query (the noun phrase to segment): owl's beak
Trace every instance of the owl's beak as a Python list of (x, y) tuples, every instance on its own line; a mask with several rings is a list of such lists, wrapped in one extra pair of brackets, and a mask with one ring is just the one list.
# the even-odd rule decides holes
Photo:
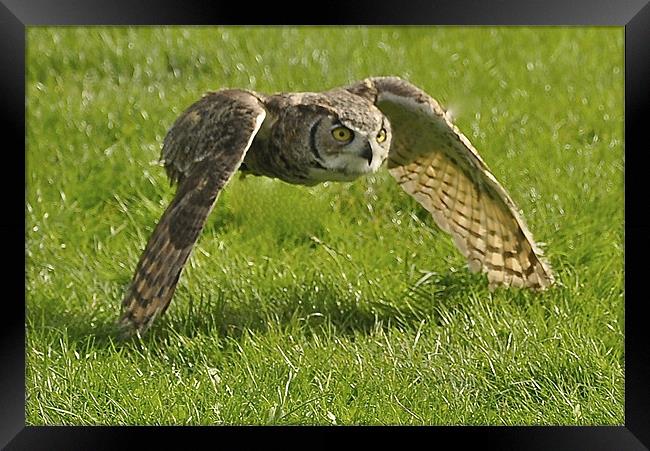
[(360, 155), (360, 156), (364, 158), (368, 161), (368, 165), (370, 166), (372, 165), (373, 155), (373, 151), (370, 143), (368, 142), (367, 142)]

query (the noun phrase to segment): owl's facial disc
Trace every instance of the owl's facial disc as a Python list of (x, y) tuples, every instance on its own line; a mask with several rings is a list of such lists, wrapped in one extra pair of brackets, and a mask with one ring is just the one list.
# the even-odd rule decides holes
[(377, 171), (388, 155), (389, 134), (383, 123), (378, 130), (374, 129), (371, 131), (360, 129), (333, 116), (321, 118), (310, 131), (310, 145), (312, 152), (316, 158), (315, 167), (312, 171), (312, 176), (319, 180), (351, 181), (362, 175)]

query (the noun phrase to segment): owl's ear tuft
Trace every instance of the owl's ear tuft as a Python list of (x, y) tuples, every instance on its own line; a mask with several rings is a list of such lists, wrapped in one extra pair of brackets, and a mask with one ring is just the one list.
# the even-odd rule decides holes
[(365, 98), (373, 103), (376, 103), (377, 97), (377, 90), (372, 78), (368, 78), (363, 80), (345, 88), (349, 92), (359, 96)]

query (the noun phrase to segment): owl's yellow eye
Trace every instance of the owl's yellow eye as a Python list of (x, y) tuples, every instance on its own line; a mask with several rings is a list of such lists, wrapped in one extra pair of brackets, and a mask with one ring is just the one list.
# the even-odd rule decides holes
[(380, 143), (384, 142), (386, 139), (387, 133), (386, 135), (386, 131), (383, 127), (379, 132), (376, 138), (377, 142)]
[(348, 142), (352, 140), (353, 136), (353, 132), (349, 129), (345, 127), (341, 126), (334, 128), (331, 133), (334, 138), (338, 141), (343, 142)]

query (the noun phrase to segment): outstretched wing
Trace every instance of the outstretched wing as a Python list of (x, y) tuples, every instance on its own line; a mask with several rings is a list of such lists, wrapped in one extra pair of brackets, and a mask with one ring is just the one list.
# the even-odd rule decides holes
[(144, 332), (158, 314), (162, 314), (168, 306), (183, 268), (213, 206), (220, 191), (240, 165), (266, 115), (264, 108), (253, 94), (238, 90), (225, 90), (208, 94), (191, 106), (177, 119), (164, 140), (162, 155), (170, 179), (178, 184), (176, 195), (162, 216), (149, 240), (137, 265), (133, 279), (122, 304), (122, 314), (119, 322), (125, 336)]
[(422, 90), (397, 77), (377, 77), (364, 80), (348, 88), (351, 92), (370, 98), (389, 119), (392, 127), (392, 140), (388, 160), (388, 170), (404, 190), (411, 195), (431, 213), (437, 225), (452, 236), (455, 243), (467, 259), (470, 270), (486, 272), (492, 288), (497, 284), (544, 289), (553, 283), (554, 278), (549, 264), (543, 260), (542, 253), (535, 243), (513, 201), (488, 168), (470, 142), (449, 119), (438, 103)]

